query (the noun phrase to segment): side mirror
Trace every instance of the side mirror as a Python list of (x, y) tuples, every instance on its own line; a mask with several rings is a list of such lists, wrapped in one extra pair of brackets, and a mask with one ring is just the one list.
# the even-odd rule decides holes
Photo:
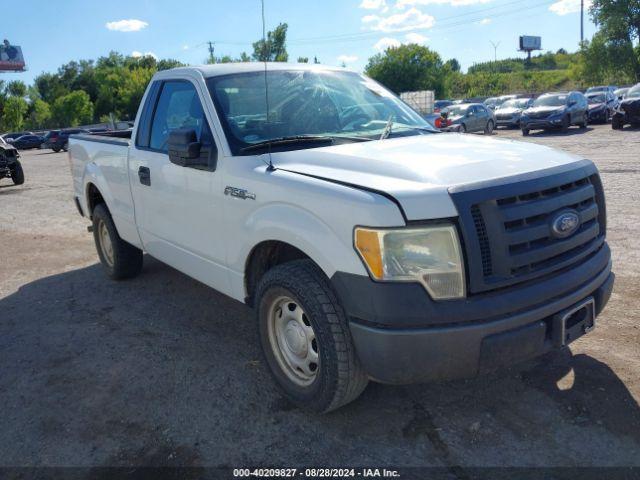
[(177, 129), (170, 131), (168, 142), (168, 153), (170, 161), (175, 164), (184, 167), (205, 166), (209, 165), (207, 159), (200, 159), (201, 143), (197, 141), (197, 136), (194, 129), (186, 128), (182, 129)]

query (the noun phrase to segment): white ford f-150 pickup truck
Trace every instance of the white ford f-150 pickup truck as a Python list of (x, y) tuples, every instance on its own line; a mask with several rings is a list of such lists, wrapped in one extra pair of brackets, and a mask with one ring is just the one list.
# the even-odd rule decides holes
[(305, 65), (248, 63), (182, 68), (156, 73), (145, 92), (130, 139), (95, 135), (73, 135), (69, 148), (77, 208), (91, 220), (98, 256), (112, 279), (135, 277), (143, 266), (143, 252), (255, 309), (263, 352), (275, 379), (293, 403), (324, 413), (356, 399), (370, 380), (397, 384), (468, 377), (525, 360), (564, 346), (591, 330), (610, 296), (614, 280), (606, 234), (605, 200), (599, 173), (591, 161), (534, 144), (459, 134), (439, 133), (398, 98), (373, 80), (347, 70)]

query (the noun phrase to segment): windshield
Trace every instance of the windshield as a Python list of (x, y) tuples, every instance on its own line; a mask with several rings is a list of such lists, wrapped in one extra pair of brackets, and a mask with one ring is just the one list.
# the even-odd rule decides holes
[(637, 85), (629, 89), (625, 97), (626, 98), (640, 98), (640, 84)]
[(470, 106), (464, 105), (454, 105), (449, 107), (445, 110), (449, 113), (450, 116), (460, 116), (465, 115), (469, 107)]
[(592, 87), (588, 88), (586, 92), (588, 93), (591, 92), (596, 92), (605, 91), (609, 88), (605, 86), (600, 86), (598, 87)]
[(587, 97), (589, 105), (590, 104), (606, 103), (606, 97), (603, 93), (598, 95), (591, 95)]
[(527, 107), (529, 100), (529, 99), (524, 98), (526, 99), (513, 99), (505, 101), (500, 107), (501, 108), (523, 108)]
[(534, 107), (545, 106), (562, 106), (566, 105), (568, 96), (569, 95), (544, 95), (536, 99), (533, 104)]
[(422, 130), (436, 131), (426, 120), (386, 89), (372, 80), (352, 72), (293, 70), (274, 70), (267, 72), (269, 106), (268, 119), (265, 92), (265, 73), (261, 71), (227, 75), (208, 78), (207, 83), (234, 154), (251, 145), (285, 137), (308, 136), (328, 136), (346, 140), (358, 137), (363, 139), (380, 137), (391, 118), (393, 135), (399, 132), (408, 135), (422, 134)]

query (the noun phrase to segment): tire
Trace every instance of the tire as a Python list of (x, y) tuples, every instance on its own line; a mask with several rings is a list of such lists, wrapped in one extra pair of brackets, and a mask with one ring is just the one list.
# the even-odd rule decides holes
[(458, 133), (466, 133), (467, 131), (465, 124), (461, 124), (459, 128)]
[(568, 132), (569, 129), (571, 125), (571, 121), (569, 117), (568, 116), (564, 116), (562, 121), (561, 130), (564, 133)]
[[(368, 385), (368, 379), (356, 355), (346, 316), (328, 280), (322, 271), (311, 260), (296, 260), (275, 267), (267, 272), (260, 281), (256, 292), (255, 303), (261, 343), (265, 359), (276, 382), (290, 401), (303, 409), (318, 413), (325, 413), (336, 409), (356, 399)], [(291, 364), (299, 361), (304, 367), (294, 368)], [(292, 356), (296, 362), (289, 361)]]
[(58, 147), (53, 147), (52, 149), (55, 153), (59, 153), (60, 152), (60, 148)]
[(613, 130), (616, 130), (623, 129), (623, 122), (619, 117), (614, 115), (612, 118), (611, 125)]
[(489, 120), (486, 125), (484, 130), (484, 134), (487, 135), (491, 135), (495, 127), (494, 122), (491, 120)]
[[(586, 129), (588, 126), (588, 117), (585, 116), (583, 121), (579, 126), (580, 129)], [(605, 122), (606, 124), (606, 121)]]
[(522, 131), (522, 135), (525, 136), (529, 136), (530, 132), (531, 131), (527, 128), (524, 128), (520, 131)]
[[(141, 250), (128, 243), (121, 239), (117, 231), (110, 214), (105, 204), (99, 204), (94, 208), (93, 215), (93, 233), (97, 251), (101, 262), (110, 278), (114, 280), (120, 280), (134, 277), (140, 273), (143, 265), (143, 254)], [(110, 241), (110, 246), (106, 242)]]
[(23, 169), (21, 163), (17, 160), (15, 160), (15, 164), (13, 168), (11, 168), (11, 174), (12, 180), (15, 185), (21, 185), (23, 184), (25, 179)]

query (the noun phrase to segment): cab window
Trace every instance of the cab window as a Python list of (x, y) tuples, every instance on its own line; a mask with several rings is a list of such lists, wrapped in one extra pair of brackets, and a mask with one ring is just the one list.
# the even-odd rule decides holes
[(162, 86), (151, 125), (149, 148), (163, 152), (167, 152), (167, 145), (170, 131), (179, 128), (191, 128), (195, 130), (198, 140), (205, 144), (211, 145), (212, 137), (200, 100), (193, 84), (186, 81), (166, 81)]

